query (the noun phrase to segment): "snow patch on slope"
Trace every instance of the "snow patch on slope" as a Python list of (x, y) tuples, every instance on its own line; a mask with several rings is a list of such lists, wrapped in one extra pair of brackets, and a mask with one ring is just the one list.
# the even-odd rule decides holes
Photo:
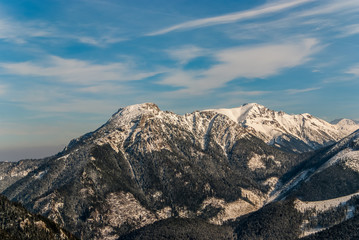
[(263, 156), (257, 154), (253, 154), (252, 158), (249, 160), (247, 164), (249, 168), (253, 171), (260, 168), (265, 168), (265, 165), (263, 161), (262, 162), (262, 158)]
[(275, 200), (282, 195), (283, 195), (296, 186), (302, 181), (307, 178), (311, 171), (311, 169), (307, 170), (305, 170), (301, 172), (296, 176), (294, 177), (288, 182), (284, 185), (280, 184), (277, 184), (276, 189), (275, 189), (271, 192), (269, 197), (267, 201), (266, 200), (266, 204), (271, 202)]
[(353, 197), (359, 195), (359, 192), (357, 192), (349, 195), (337, 198), (327, 200), (317, 201), (302, 201), (298, 199), (295, 202), (295, 208), (299, 211), (303, 213), (309, 210), (314, 209), (318, 211), (325, 211), (338, 206), (345, 203)]
[[(294, 207), (300, 212), (304, 214), (308, 214), (315, 217), (317, 215), (321, 213), (333, 211), (340, 207), (345, 207), (346, 211), (345, 220), (347, 220), (355, 216), (356, 207), (351, 205), (347, 202), (353, 197), (359, 195), (359, 192), (345, 196), (332, 199), (325, 200), (319, 201), (303, 201), (296, 199), (294, 203)], [(303, 221), (301, 229), (302, 229), (302, 233), (301, 233), (300, 237), (304, 237), (324, 230), (327, 228), (316, 224), (316, 227), (310, 224), (310, 220), (308, 219)]]
[(275, 160), (273, 155), (268, 155), (270, 156), (264, 155), (260, 155), (253, 153), (252, 157), (249, 160), (247, 164), (250, 170), (254, 171), (258, 169), (265, 169), (266, 167), (266, 163), (267, 161), (271, 161), (280, 166), (281, 164), (280, 162)]
[[(213, 207), (222, 209), (217, 215), (208, 221), (214, 224), (220, 225), (224, 222), (255, 211), (262, 207), (264, 202), (265, 198), (258, 194), (253, 191), (246, 189), (241, 189), (242, 193), (242, 198), (237, 199), (236, 201), (231, 202), (227, 202), (223, 199), (219, 199), (214, 197), (208, 198), (203, 201), (201, 208), (203, 210), (209, 205)], [(248, 199), (247, 201), (242, 199), (243, 198)]]
[(143, 207), (137, 199), (130, 193), (119, 192), (117, 193), (110, 193), (106, 198), (105, 206), (108, 210), (104, 216), (97, 216), (104, 219), (102, 221), (106, 222), (105, 227), (99, 230), (98, 234), (94, 239), (118, 239), (119, 236), (115, 230), (125, 224), (136, 225), (136, 229), (152, 223), (159, 220), (163, 218), (168, 218), (168, 208), (159, 211), (159, 214), (150, 211)]

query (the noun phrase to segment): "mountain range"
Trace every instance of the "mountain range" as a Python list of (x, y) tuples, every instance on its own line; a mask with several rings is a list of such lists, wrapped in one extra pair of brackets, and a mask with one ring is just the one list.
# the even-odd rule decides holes
[[(183, 115), (161, 110), (154, 103), (144, 103), (121, 108), (100, 128), (71, 141), (63, 151), (54, 156), (37, 160), (24, 160), (14, 163), (0, 163), (0, 191), (11, 200), (20, 202), (30, 211), (47, 217), (82, 239), (148, 239), (152, 238), (199, 239), (210, 239), (214, 237), (220, 239), (263, 239), (264, 234), (270, 239), (296, 239), (353, 219), (357, 216), (356, 194), (359, 190), (359, 157), (358, 150), (359, 124), (353, 120), (343, 119), (330, 123), (308, 114), (292, 115), (271, 110), (259, 104), (246, 104), (238, 108), (205, 110)], [(323, 225), (320, 221), (330, 215), (334, 220)], [(322, 208), (319, 201), (328, 201), (326, 207)], [(287, 224), (288, 219), (295, 220), (292, 227)], [(284, 231), (275, 231), (279, 226)]]

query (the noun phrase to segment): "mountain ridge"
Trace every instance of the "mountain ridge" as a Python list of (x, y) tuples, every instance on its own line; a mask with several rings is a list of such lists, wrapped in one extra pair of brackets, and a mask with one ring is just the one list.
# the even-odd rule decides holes
[(281, 148), (289, 150), (291, 149), (297, 152), (303, 152), (315, 150), (334, 143), (359, 128), (359, 124), (357, 124), (351, 120), (343, 120), (339, 121), (335, 124), (332, 124), (311, 115), (307, 113), (291, 115), (281, 111), (275, 111), (256, 103), (248, 103), (239, 107), (228, 109), (224, 108), (220, 109), (210, 109), (204, 111), (212, 111), (223, 114), (244, 127), (253, 130), (255, 135), (267, 143)]

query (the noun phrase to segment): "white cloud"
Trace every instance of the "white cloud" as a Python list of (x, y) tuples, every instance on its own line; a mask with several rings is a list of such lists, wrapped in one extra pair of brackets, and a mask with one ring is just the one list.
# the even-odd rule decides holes
[(184, 64), (195, 58), (205, 55), (208, 51), (202, 48), (196, 47), (198, 46), (188, 45), (190, 46), (185, 46), (174, 49), (172, 49), (166, 50), (166, 51), (172, 59), (174, 59), (178, 61), (182, 64)]
[(81, 87), (76, 89), (77, 92), (88, 93), (97, 94), (116, 95), (121, 92), (126, 92), (127, 94), (133, 91), (133, 89), (129, 89), (128, 87), (124, 86), (120, 86), (112, 84), (99, 83), (101, 84), (92, 85)]
[(315, 91), (321, 89), (320, 87), (315, 87), (313, 88), (297, 89), (289, 89), (285, 90), (286, 93), (291, 95), (295, 94), (308, 92)]
[(343, 31), (343, 36), (348, 36), (352, 35), (359, 34), (359, 24), (355, 24), (351, 25), (344, 27), (342, 31)]
[(31, 62), (9, 63), (0, 63), (0, 68), (2, 68), (4, 73), (16, 75), (43, 77), (53, 78), (65, 82), (81, 84), (89, 84), (104, 81), (124, 81), (139, 80), (156, 75), (160, 72), (142, 72), (136, 69), (133, 63), (120, 63), (96, 64), (86, 61), (75, 59), (67, 59), (55, 56), (50, 56), (46, 61), (35, 63)]
[(261, 78), (276, 74), (282, 69), (299, 65), (307, 61), (309, 56), (313, 53), (318, 43), (317, 39), (306, 39), (295, 44), (294, 43), (270, 45), (248, 48), (236, 48), (223, 51), (218, 54), (217, 55), (219, 61), (223, 62), (210, 70), (208, 74), (216, 77), (225, 76), (232, 79), (238, 76), (249, 78)]
[(125, 41), (128, 40), (125, 38), (108, 36), (100, 37), (78, 36), (76, 35), (68, 35), (67, 37), (71, 39), (72, 38), (82, 43), (99, 47), (106, 47), (107, 45)]
[(274, 4), (268, 4), (261, 7), (250, 10), (238, 12), (233, 13), (214, 17), (198, 19), (196, 20), (186, 22), (176, 25), (154, 32), (147, 34), (150, 36), (160, 35), (168, 33), (173, 31), (204, 27), (209, 26), (229, 23), (236, 22), (242, 20), (253, 18), (267, 14), (275, 13), (287, 9), (292, 8), (305, 3), (313, 1), (311, 0), (295, 0), (287, 2), (281, 1)]
[(359, 64), (354, 66), (353, 66), (348, 70), (344, 73), (352, 74), (356, 76), (359, 76)]
[(238, 96), (259, 96), (272, 93), (271, 91), (234, 91), (232, 92), (226, 93), (226, 94)]
[(185, 88), (179, 91), (193, 94), (206, 92), (206, 91), (224, 86), (228, 82), (237, 78), (265, 78), (277, 74), (282, 70), (300, 65), (308, 61), (311, 55), (320, 50), (317, 39), (305, 39), (297, 42), (278, 44), (273, 44), (257, 46), (233, 48), (223, 50), (213, 54), (213, 56), (219, 63), (214, 65), (207, 70), (197, 71), (177, 71), (171, 74), (166, 78), (160, 83)]
[(359, 10), (359, 1), (355, 0), (344, 0), (346, 1), (340, 0), (332, 0), (328, 1), (325, 1), (325, 3), (321, 4), (316, 7), (309, 10), (306, 10), (297, 16), (301, 17), (316, 16), (320, 15), (336, 13), (345, 14), (352, 12), (355, 12)]
[(18, 44), (23, 44), (27, 43), (30, 39), (35, 38), (48, 38), (52, 41), (56, 40), (60, 40), (62, 43), (64, 40), (71, 41), (76, 41), (85, 44), (100, 47), (105, 47), (109, 45), (127, 40), (126, 38), (117, 36), (112, 29), (104, 27), (101, 28), (101, 34), (95, 34), (94, 35), (92, 31), (92, 36), (87, 35), (81, 31), (71, 31), (67, 29), (63, 29), (57, 24), (50, 23), (43, 21), (32, 21), (22, 22), (12, 18), (4, 16), (0, 16), (0, 39), (10, 42)]
[(115, 111), (118, 107), (116, 103), (109, 100), (85, 99), (71, 99), (65, 102), (48, 103), (38, 104), (37, 106), (31, 105), (24, 103), (23, 107), (30, 110), (35, 110), (50, 113), (48, 112), (55, 113), (67, 113), (71, 112), (76, 113), (86, 113), (95, 114), (93, 113), (102, 114), (111, 113)]
[(34, 21), (26, 23), (23, 23), (8, 19), (0, 18), (0, 39), (13, 42), (20, 44), (26, 43), (29, 37), (31, 38), (49, 36), (51, 33), (51, 29), (47, 27), (44, 23), (38, 21)]

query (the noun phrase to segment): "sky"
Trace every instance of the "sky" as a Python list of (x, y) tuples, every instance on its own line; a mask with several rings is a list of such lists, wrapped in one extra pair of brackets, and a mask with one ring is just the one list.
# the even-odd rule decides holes
[(1, 0), (0, 5), (0, 161), (12, 161), (27, 158), (39, 158), (57, 153), (72, 139), (94, 130), (106, 122), (117, 109), (128, 105), (153, 101), (163, 110), (167, 110), (180, 114), (205, 109), (237, 107), (247, 102), (255, 102), (277, 111), (281, 110), (291, 114), (308, 113), (328, 121), (338, 118), (359, 119), (359, 0), (293, 0), (289, 1), (265, 0), (150, 0), (71, 0)]

